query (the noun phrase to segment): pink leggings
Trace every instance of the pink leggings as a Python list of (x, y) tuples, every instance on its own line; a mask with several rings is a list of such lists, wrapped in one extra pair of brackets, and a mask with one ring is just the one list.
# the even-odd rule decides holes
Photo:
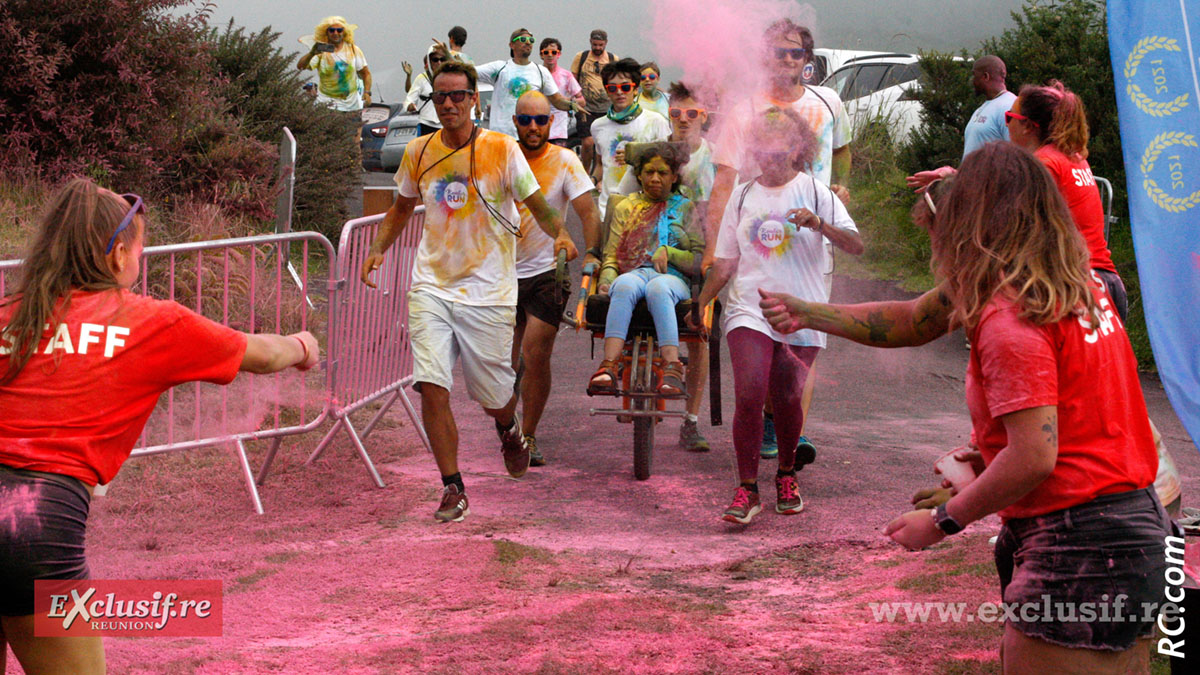
[(733, 424), (733, 437), (740, 482), (751, 482), (757, 480), (763, 432), (763, 408), (769, 393), (771, 399), (779, 449), (779, 467), (793, 467), (795, 459), (795, 450), (804, 422), (801, 400), (805, 382), (820, 348), (794, 346), (774, 341), (770, 336), (750, 328), (738, 327), (726, 334), (735, 386), (735, 412)]

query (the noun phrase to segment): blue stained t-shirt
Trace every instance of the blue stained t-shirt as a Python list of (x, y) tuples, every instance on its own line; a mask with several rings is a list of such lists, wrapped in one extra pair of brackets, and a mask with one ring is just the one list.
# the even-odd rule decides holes
[(975, 110), (968, 123), (964, 132), (965, 141), (964, 145), (963, 158), (987, 143), (995, 141), (1008, 141), (1009, 137), (1004, 114), (1011, 109), (1013, 102), (1017, 97), (1013, 92), (1005, 91), (995, 98), (987, 101)]

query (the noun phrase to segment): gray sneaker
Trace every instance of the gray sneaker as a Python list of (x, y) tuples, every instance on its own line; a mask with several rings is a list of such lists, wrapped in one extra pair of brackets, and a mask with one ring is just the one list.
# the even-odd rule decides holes
[(526, 473), (530, 465), (530, 452), (520, 428), (519, 419), (514, 417), (513, 425), (507, 430), (501, 430), (497, 423), (497, 429), (501, 442), (501, 449), (506, 469), (512, 478), (520, 478)]
[(683, 449), (694, 452), (706, 452), (710, 450), (710, 446), (708, 442), (698, 429), (698, 422), (686, 419), (685, 418), (680, 428), (679, 445)]
[(434, 515), (435, 519), (441, 522), (461, 522), (469, 512), (468, 499), (465, 493), (460, 493), (456, 485), (445, 486), (440, 506)]

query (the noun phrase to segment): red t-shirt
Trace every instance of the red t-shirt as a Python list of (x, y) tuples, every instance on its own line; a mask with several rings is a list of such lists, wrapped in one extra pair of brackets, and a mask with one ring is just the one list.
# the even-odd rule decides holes
[(1053, 324), (1039, 326), (1018, 317), (1019, 309), (1011, 300), (997, 296), (985, 309), (981, 320), (970, 336), (972, 346), (966, 378), (967, 401), (977, 442), (987, 465), (1008, 445), (1001, 415), (1041, 406), (1056, 406), (1058, 418), (1058, 454), (1053, 473), (1026, 496), (999, 512), (1003, 519), (1031, 517), (1090, 501), (1101, 495), (1143, 488), (1154, 482), (1158, 463), (1131, 345), (1101, 283), (1094, 290), (1100, 306), (1100, 326), (1092, 331), (1082, 317), (1071, 316)]
[(1049, 171), (1066, 201), (1076, 226), (1084, 237), (1089, 251), (1091, 268), (1116, 272), (1104, 235), (1104, 212), (1099, 190), (1088, 162), (1077, 156), (1069, 157), (1053, 145), (1047, 144), (1039, 148), (1035, 153)]
[[(53, 323), (39, 342), (38, 349), (13, 382), (0, 386), (0, 465), (67, 475), (91, 485), (110, 482), (130, 453), (161, 393), (176, 385), (197, 380), (227, 385), (237, 375), (248, 343), (244, 334), (207, 319), (174, 302), (151, 299), (126, 291), (74, 292), (65, 320)], [(0, 335), (0, 373), (7, 372), (11, 344)], [(0, 327), (8, 324), (15, 307), (0, 307)]]

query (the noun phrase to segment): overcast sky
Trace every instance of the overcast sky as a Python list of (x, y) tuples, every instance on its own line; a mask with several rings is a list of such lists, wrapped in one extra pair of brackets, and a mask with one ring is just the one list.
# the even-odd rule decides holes
[[(528, 27), (538, 39), (549, 35), (561, 39), (568, 56), (586, 48), (587, 35), (594, 28), (605, 28), (610, 35), (609, 49), (617, 54), (647, 60), (655, 57), (649, 39), (657, 3), (671, 0), (417, 0), (344, 0), (337, 2), (310, 0), (217, 0), (212, 24), (221, 26), (232, 17), (238, 25), (257, 30), (268, 25), (281, 32), (280, 44), (287, 50), (301, 50), (296, 38), (310, 33), (322, 17), (338, 13), (359, 26), (355, 40), (365, 54), (375, 78), (375, 91), (388, 101), (402, 97), (403, 77), (400, 62), (407, 59), (420, 72), (418, 63), (433, 36), (444, 40), (449, 27), (458, 23), (470, 33), (465, 51), (478, 63), (507, 57), (508, 34), (517, 27)], [(976, 50), (983, 39), (998, 34), (1013, 24), (1009, 14), (1023, 3), (1016, 0), (808, 0), (815, 15), (817, 47), (913, 52), (919, 49), (955, 50), (962, 48)], [(679, 74), (664, 62), (664, 79), (669, 80)], [(736, 8), (748, 6), (744, 0), (727, 0), (727, 4)], [(719, 0), (696, 0), (702, 6)]]

